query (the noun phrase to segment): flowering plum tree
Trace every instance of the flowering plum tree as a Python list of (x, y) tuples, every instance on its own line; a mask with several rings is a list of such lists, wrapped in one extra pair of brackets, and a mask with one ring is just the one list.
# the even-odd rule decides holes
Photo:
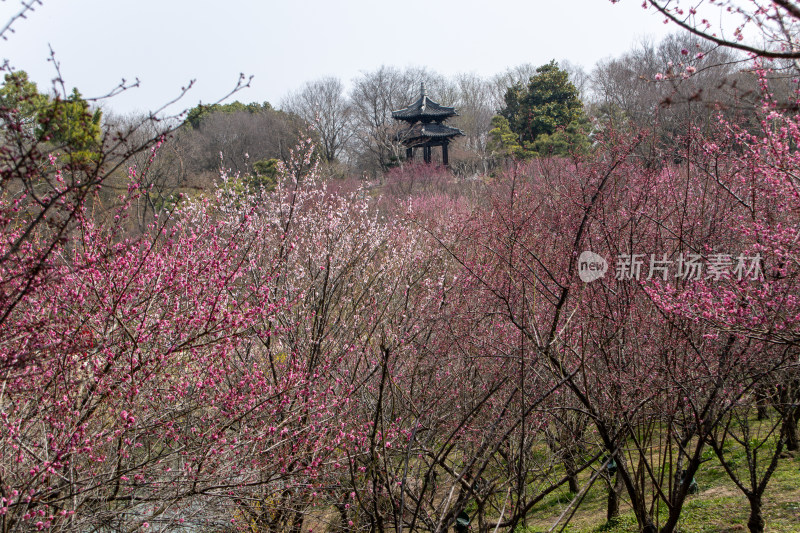
[[(736, 363), (739, 369), (726, 387), (731, 391), (732, 410), (725, 414), (726, 422), (709, 435), (709, 441), (723, 464), (728, 464), (722, 443), (737, 439), (746, 450), (750, 469), (745, 484), (731, 467), (728, 471), (750, 501), (751, 513), (749, 526), (752, 531), (762, 531), (761, 498), (784, 445), (796, 447), (797, 423), (796, 351), (797, 331), (797, 251), (796, 238), (798, 203), (796, 168), (797, 117), (787, 114), (768, 91), (767, 71), (761, 70), (764, 103), (755, 113), (760, 125), (756, 130), (750, 122), (743, 125), (721, 117), (715, 130), (706, 135), (693, 135), (689, 146), (687, 174), (702, 182), (704, 190), (727, 203), (725, 211), (712, 210), (713, 230), (708, 226), (675, 234), (679, 246), (707, 259), (709, 270), (694, 275), (691, 283), (677, 283), (672, 280), (657, 280), (648, 290), (656, 304), (669, 316), (687, 319), (708, 329), (706, 337), (738, 348), (726, 364)], [(747, 415), (765, 390), (776, 391), (769, 395), (779, 415), (778, 420), (764, 422), (772, 428), (764, 432), (755, 432)], [(764, 468), (750, 448), (757, 439), (764, 439), (755, 447), (770, 458)], [(777, 444), (772, 441), (773, 434), (779, 436)]]
[[(751, 0), (744, 2), (729, 0), (717, 1), (713, 0), (690, 3), (671, 0), (647, 0), (645, 6), (651, 6), (672, 22), (691, 33), (719, 45), (736, 49), (761, 57), (797, 60), (800, 56), (797, 40), (797, 26), (800, 21), (800, 10), (795, 3), (788, 0)], [(754, 34), (762, 38), (762, 43), (752, 43)], [(733, 26), (732, 29), (721, 26), (723, 22)]]

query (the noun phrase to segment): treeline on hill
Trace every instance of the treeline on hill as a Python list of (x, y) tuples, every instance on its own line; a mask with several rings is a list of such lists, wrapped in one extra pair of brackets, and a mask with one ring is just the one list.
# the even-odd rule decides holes
[[(191, 190), (211, 188), (221, 168), (268, 187), (274, 180), (276, 161), (287, 162), (290, 150), (303, 135), (312, 137), (325, 172), (334, 177), (357, 176), (374, 178), (403, 163), (405, 151), (395, 138), (402, 125), (391, 119), (391, 111), (406, 107), (418, 97), (422, 81), (435, 101), (458, 108), (459, 115), (448, 122), (465, 132), (451, 147), (451, 169), (465, 178), (491, 172), (509, 158), (524, 159), (546, 156), (567, 156), (590, 152), (596, 135), (606, 127), (616, 130), (650, 128), (660, 150), (681, 151), (675, 140), (690, 127), (708, 128), (721, 115), (730, 118), (750, 112), (757, 101), (758, 79), (741, 56), (695, 37), (675, 34), (656, 44), (645, 40), (623, 56), (602, 61), (589, 73), (569, 63), (520, 66), (488, 79), (470, 73), (447, 78), (424, 69), (383, 67), (352, 80), (349, 94), (340, 79), (327, 78), (311, 81), (285, 97), (277, 110), (268, 103), (231, 103), (191, 108), (183, 123), (167, 139), (151, 172), (152, 194), (163, 205), (177, 190), (191, 195)], [(771, 83), (779, 98), (791, 98), (789, 75), (779, 69)], [(106, 122), (112, 129), (126, 122), (113, 117)]]
[[(726, 480), (735, 505), (719, 530), (765, 531), (776, 473), (796, 471), (799, 442), (800, 237), (800, 119), (791, 82), (759, 60), (748, 62), (692, 39), (673, 37), (600, 64), (589, 77), (556, 63), (510, 71), (492, 81), (464, 75), (450, 81), (421, 70), (380, 69), (356, 79), (347, 98), (338, 80), (313, 81), (274, 110), (269, 104), (229, 104), (195, 108), (168, 132), (157, 122), (103, 118), (77, 93), (45, 96), (20, 72), (7, 74), (0, 99), (0, 532), (57, 531), (332, 531), (538, 531), (565, 527), (586, 509), (587, 497), (599, 505), (589, 526), (612, 531), (672, 532), (688, 529), (694, 495), (710, 477)], [(465, 131), (452, 173), (439, 167), (401, 162), (389, 113), (413, 100), (423, 78), (434, 97), (461, 110), (457, 125)], [(381, 195), (341, 175), (383, 172)]]
[[(490, 173), (506, 160), (587, 154), (600, 131), (651, 128), (660, 150), (681, 150), (674, 140), (691, 127), (706, 128), (718, 118), (750, 113), (758, 90), (758, 79), (740, 56), (695, 37), (674, 34), (657, 45), (646, 40), (621, 57), (601, 61), (590, 74), (567, 62), (518, 66), (490, 79), (468, 74), (447, 78), (423, 69), (383, 67), (354, 79), (348, 95), (340, 79), (325, 78), (309, 82), (283, 99), (280, 110), (267, 103), (201, 105), (189, 110), (180, 123), (172, 124), (155, 160), (143, 153), (133, 158), (139, 168), (148, 167), (147, 193), (140, 202), (139, 227), (149, 222), (154, 214), (173, 205), (179, 194), (190, 195), (214, 189), (221, 169), (239, 177), (244, 187), (274, 186), (278, 162), (288, 162), (291, 149), (306, 135), (313, 139), (325, 173), (333, 177), (358, 176), (372, 179), (403, 163), (405, 151), (395, 138), (401, 126), (390, 115), (418, 98), (420, 83), (425, 83), (430, 94), (442, 104), (455, 106), (460, 114), (449, 122), (464, 132), (451, 147), (451, 169), (463, 178)], [(73, 107), (52, 120), (49, 135), (72, 135), (71, 143), (83, 143), (85, 149), (100, 139), (100, 128), (123, 137), (130, 145), (158, 134), (160, 125), (151, 124), (143, 117), (106, 115), (93, 111), (77, 92), (65, 98)], [(44, 136), (48, 96), (39, 92), (23, 72), (8, 74), (0, 96), (7, 105), (23, 102), (24, 112)], [(772, 90), (787, 100), (791, 90), (781, 71), (773, 76)], [(87, 128), (69, 127), (84, 110), (93, 114)], [(114, 179), (106, 189), (105, 204), (113, 204)], [(125, 173), (120, 171), (117, 186), (124, 187)]]

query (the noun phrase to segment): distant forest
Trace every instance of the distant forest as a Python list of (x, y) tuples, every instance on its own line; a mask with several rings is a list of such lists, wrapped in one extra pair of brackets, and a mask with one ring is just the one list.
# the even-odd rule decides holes
[[(589, 72), (567, 61), (542, 65), (520, 65), (488, 79), (467, 73), (448, 78), (422, 68), (380, 67), (353, 80), (348, 94), (341, 79), (329, 77), (310, 81), (277, 103), (226, 103), (193, 108), (161, 147), (157, 170), (151, 170), (155, 194), (166, 194), (173, 189), (209, 188), (222, 168), (241, 175), (270, 174), (275, 161), (288, 161), (290, 151), (301, 137), (309, 135), (315, 140), (317, 156), (332, 177), (356, 176), (372, 179), (401, 164), (406, 153), (395, 137), (402, 125), (391, 119), (391, 111), (406, 107), (419, 97), (420, 83), (425, 82), (429, 96), (438, 103), (456, 108), (459, 114), (447, 122), (465, 133), (451, 145), (451, 169), (458, 175), (466, 177), (487, 173), (509, 157), (526, 158), (573, 153), (590, 148), (594, 134), (605, 128), (652, 128), (665, 147), (691, 123), (696, 126), (711, 123), (720, 112), (731, 117), (757, 105), (758, 81), (744, 55), (687, 34), (673, 34), (658, 43), (643, 41), (622, 56), (601, 61)], [(790, 73), (778, 69), (773, 75), (774, 90), (791, 97)], [(135, 124), (142, 118), (106, 116), (103, 127), (124, 129), (126, 123)], [(521, 112), (549, 115), (534, 128), (520, 120)]]

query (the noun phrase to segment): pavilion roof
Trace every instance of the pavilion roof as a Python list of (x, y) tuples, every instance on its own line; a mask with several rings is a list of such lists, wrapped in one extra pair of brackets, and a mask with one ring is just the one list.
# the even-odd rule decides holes
[(454, 107), (443, 106), (431, 100), (427, 95), (423, 82), (421, 85), (421, 95), (413, 104), (403, 109), (391, 112), (394, 119), (413, 122), (420, 121), (430, 121), (435, 120), (440, 121), (449, 117), (457, 115)]
[(408, 145), (416, 144), (416, 141), (428, 139), (446, 139), (465, 135), (460, 129), (437, 123), (419, 123), (397, 133), (398, 140)]

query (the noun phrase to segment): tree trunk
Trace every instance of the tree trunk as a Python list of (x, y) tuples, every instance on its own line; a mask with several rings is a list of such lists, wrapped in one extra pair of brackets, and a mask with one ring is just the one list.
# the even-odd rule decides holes
[(622, 488), (622, 484), (619, 477), (615, 476), (613, 483), (609, 483), (608, 487), (607, 510), (607, 522), (619, 516), (620, 498), (620, 493)]
[(571, 493), (576, 494), (579, 492), (579, 488), (578, 484), (577, 477), (576, 475), (570, 475), (568, 480), (568, 484), (569, 490)]
[(789, 412), (785, 418), (784, 425), (785, 423), (785, 440), (786, 450), (791, 451), (798, 451), (800, 448), (800, 442), (798, 442), (798, 418), (800, 415), (800, 409), (794, 409), (793, 412)]
[(764, 533), (765, 523), (762, 513), (762, 504), (760, 496), (752, 495), (754, 496), (749, 497), (750, 507), (750, 514), (748, 522), (748, 528), (751, 533)]
[[(614, 457), (617, 464), (616, 478), (623, 484), (628, 494), (633, 511), (642, 533), (658, 533), (648, 512), (645, 502), (644, 495), (637, 487), (637, 480), (633, 478), (628, 470), (624, 456), (620, 454)], [(607, 449), (614, 449), (610, 444), (610, 440), (605, 437)]]
[(576, 463), (571, 453), (568, 452), (565, 456), (563, 461), (568, 479), (568, 487), (570, 492), (574, 494), (578, 493), (580, 489), (578, 483), (577, 468)]
[(762, 387), (758, 387), (755, 392), (757, 412), (757, 420), (760, 421), (765, 420), (769, 417), (768, 412), (768, 399)]

